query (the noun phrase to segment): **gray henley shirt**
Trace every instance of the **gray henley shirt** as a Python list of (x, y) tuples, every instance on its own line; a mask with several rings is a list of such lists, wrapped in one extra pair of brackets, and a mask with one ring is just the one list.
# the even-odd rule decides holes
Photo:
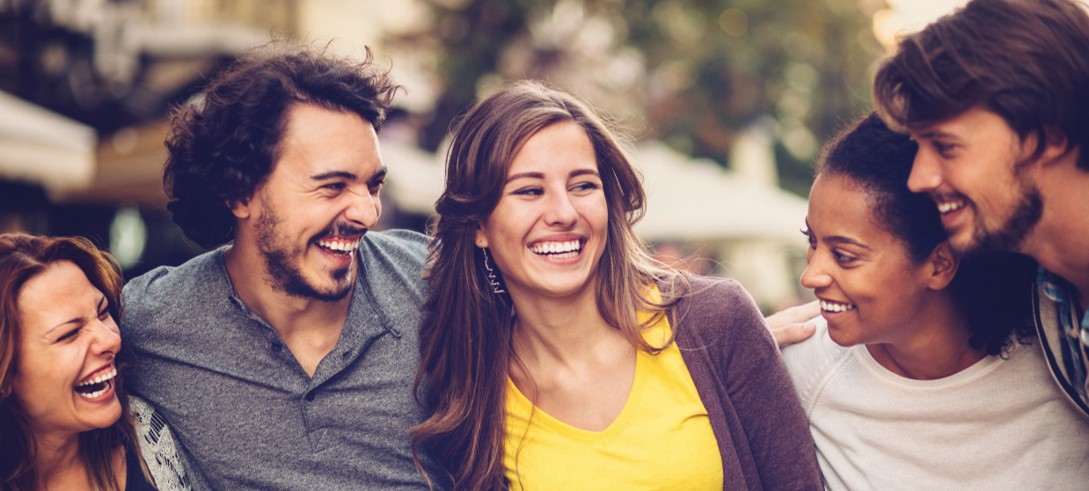
[(418, 326), (426, 288), (421, 278), (426, 255), (427, 237), (407, 230), (366, 234), (359, 248), (360, 270), (343, 331), (334, 349), (320, 362), (313, 377), (308, 376), (275, 331), (242, 303), (231, 285), (225, 266), (223, 248), (208, 252), (177, 267), (161, 267), (132, 280), (124, 289), (123, 338), (129, 357), (128, 387), (159, 409), (178, 437), (182, 457), (194, 474), (194, 485), (219, 489), (418, 489), (427, 488), (410, 455), (408, 429), (424, 417), (411, 392), (418, 361)]

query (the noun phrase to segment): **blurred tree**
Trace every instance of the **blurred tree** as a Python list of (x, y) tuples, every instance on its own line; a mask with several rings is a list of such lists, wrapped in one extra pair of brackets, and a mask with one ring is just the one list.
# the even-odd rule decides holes
[(682, 152), (728, 164), (729, 152), (738, 133), (753, 124), (767, 124), (775, 137), (782, 185), (804, 195), (808, 189), (812, 163), (821, 142), (869, 107), (869, 85), (873, 63), (883, 54), (870, 26), (873, 13), (884, 6), (883, 0), (599, 0), (426, 0), (433, 11), (433, 25), (409, 41), (426, 43), (438, 49), (434, 63), (441, 87), (434, 114), (421, 135), (424, 147), (436, 149), (448, 131), (450, 122), (486, 92), (508, 79), (539, 78), (586, 98), (636, 131), (639, 138), (660, 138)]

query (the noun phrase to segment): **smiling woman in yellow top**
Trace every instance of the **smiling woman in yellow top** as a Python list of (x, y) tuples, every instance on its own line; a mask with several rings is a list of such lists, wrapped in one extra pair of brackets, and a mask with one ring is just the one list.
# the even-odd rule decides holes
[(778, 354), (750, 297), (734, 282), (685, 277), (652, 261), (631, 227), (643, 212), (644, 194), (637, 173), (602, 122), (572, 96), (531, 83), (520, 82), (482, 101), (465, 116), (455, 133), (448, 156), (446, 190), (438, 202), (429, 279), (432, 292), (421, 332), (421, 368), (416, 385), (431, 416), (413, 430), (413, 450), (435, 460), (449, 475), (431, 477), (460, 489), (819, 489), (812, 441)]

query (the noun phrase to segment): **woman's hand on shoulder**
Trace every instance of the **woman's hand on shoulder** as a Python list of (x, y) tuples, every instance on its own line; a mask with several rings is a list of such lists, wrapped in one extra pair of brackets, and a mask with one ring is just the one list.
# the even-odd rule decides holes
[(820, 309), (817, 300), (808, 303), (784, 309), (765, 318), (769, 330), (778, 346), (782, 347), (803, 341), (812, 336), (815, 331), (815, 323), (811, 320), (820, 314)]

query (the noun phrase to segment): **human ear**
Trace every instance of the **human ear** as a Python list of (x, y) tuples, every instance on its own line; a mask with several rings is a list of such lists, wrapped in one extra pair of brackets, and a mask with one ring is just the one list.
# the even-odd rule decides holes
[(251, 215), (250, 202), (250, 198), (239, 198), (241, 199), (226, 202), (226, 204), (234, 216), (238, 219), (246, 219)]
[(474, 240), (476, 247), (483, 249), (488, 247), (488, 241), (486, 236), (482, 228), (478, 226), (478, 227), (475, 233), (475, 238)]
[(1046, 139), (1044, 148), (1038, 161), (1048, 164), (1055, 162), (1060, 161), (1062, 157), (1070, 153), (1072, 149), (1070, 148), (1068, 138), (1060, 131), (1050, 127), (1046, 132)]
[(927, 259), (930, 275), (926, 286), (932, 290), (941, 290), (948, 286), (952, 281), (955, 276), (959, 266), (960, 258), (952, 250), (948, 242), (943, 242), (936, 246)]
[(1056, 163), (1064, 161), (1063, 157), (1071, 153), (1073, 149), (1068, 146), (1069, 140), (1058, 128), (1047, 128), (1043, 133), (1043, 140), (1041, 141), (1039, 133), (1031, 133), (1022, 139), (1022, 158), (1026, 164), (1039, 164), (1043, 167), (1050, 167)]

